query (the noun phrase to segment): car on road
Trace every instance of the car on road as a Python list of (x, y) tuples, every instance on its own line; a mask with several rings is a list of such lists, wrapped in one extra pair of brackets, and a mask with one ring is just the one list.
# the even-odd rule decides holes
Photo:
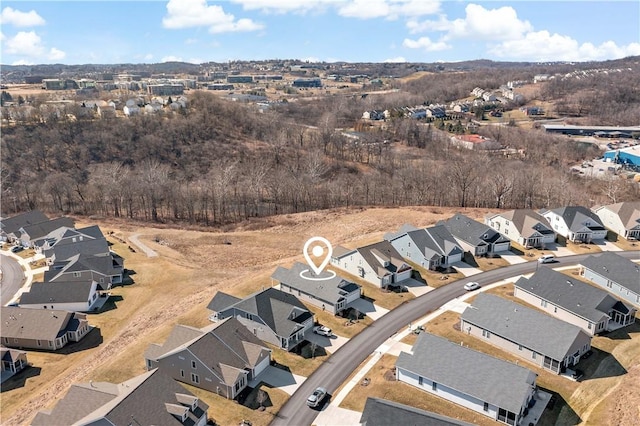
[(551, 263), (555, 262), (555, 256), (551, 255), (552, 254), (548, 254), (546, 255), (542, 255), (538, 260), (539, 263)]
[(331, 329), (325, 326), (322, 326), (318, 325), (320, 326), (316, 326), (312, 329), (315, 334), (331, 337), (333, 334)]
[(20, 252), (24, 250), (24, 247), (20, 246), (16, 246), (11, 249), (12, 254), (13, 253), (17, 253)]
[(464, 285), (464, 289), (467, 291), (471, 291), (479, 289), (480, 287), (479, 283), (475, 282), (469, 282)]
[(314, 390), (314, 392), (308, 397), (307, 402), (308, 406), (313, 408), (318, 407), (326, 396), (327, 395), (327, 391), (324, 387), (319, 387)]

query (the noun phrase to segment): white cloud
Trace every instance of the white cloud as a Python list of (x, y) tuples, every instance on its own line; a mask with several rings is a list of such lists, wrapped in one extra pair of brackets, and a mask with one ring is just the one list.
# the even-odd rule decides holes
[(34, 31), (25, 32), (21, 31), (12, 37), (8, 37), (4, 42), (6, 54), (10, 54), (34, 57), (42, 55), (44, 52), (44, 47), (42, 46), (41, 39)]
[(160, 62), (184, 62), (182, 58), (176, 56), (170, 55), (162, 58)]
[(420, 38), (416, 40), (408, 39), (403, 40), (403, 46), (408, 48), (415, 49), (421, 49), (427, 51), (440, 51), (452, 48), (444, 41), (433, 42), (430, 38), (425, 36)]
[(9, 24), (18, 27), (28, 27), (44, 25), (46, 21), (34, 10), (27, 12), (23, 12), (9, 7), (5, 7), (0, 14), (0, 24), (5, 25)]
[(574, 39), (569, 36), (561, 35), (556, 33), (552, 34), (547, 31), (528, 32), (523, 38), (516, 40), (508, 40), (490, 48), (489, 52), (501, 58), (541, 61), (556, 61), (560, 60), (575, 61), (602, 60), (620, 58), (627, 56), (640, 55), (640, 43), (634, 43), (624, 46), (618, 46), (614, 41), (608, 41), (596, 46), (591, 43), (580, 44)]
[(170, 0), (167, 4), (167, 15), (163, 19), (163, 27), (171, 29), (179, 29), (195, 27), (208, 27), (211, 33), (233, 32), (244, 31), (253, 31), (263, 29), (262, 25), (245, 18), (236, 20), (233, 14), (225, 13), (221, 6), (215, 5), (207, 5), (206, 0)]
[(48, 59), (54, 61), (58, 61), (64, 59), (66, 55), (66, 53), (56, 48), (51, 48), (48, 55)]
[(34, 63), (23, 59), (16, 61), (11, 64), (12, 65), (16, 66), (21, 65), (34, 65)]
[(149, 61), (153, 59), (153, 54), (150, 53), (146, 54), (143, 58), (144, 60)]
[(437, 13), (440, 9), (440, 0), (353, 0), (338, 8), (338, 14), (345, 17), (364, 19), (378, 18), (383, 17), (387, 19), (396, 19), (399, 17), (428, 15)]
[(318, 13), (323, 12), (326, 8), (328, 6), (336, 2), (329, 0), (307, 0), (303, 1), (297, 0), (230, 0), (234, 3), (241, 4), (244, 10), (260, 10), (267, 13), (271, 12), (280, 14), (289, 13), (305, 13), (311, 11)]
[(403, 63), (407, 62), (406, 58), (402, 57), (395, 57), (397, 58), (392, 58), (386, 59), (382, 62), (386, 63)]

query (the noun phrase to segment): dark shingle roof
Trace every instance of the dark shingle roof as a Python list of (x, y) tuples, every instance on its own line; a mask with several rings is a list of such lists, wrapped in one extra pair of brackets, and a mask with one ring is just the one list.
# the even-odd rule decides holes
[(218, 291), (214, 296), (207, 306), (207, 310), (208, 309), (214, 312), (219, 312), (237, 303), (243, 299), (241, 299), (236, 297), (225, 293), (224, 292)]
[(443, 225), (453, 236), (474, 246), (480, 245), (484, 243), (507, 242), (508, 239), (490, 227), (484, 224), (470, 218), (458, 212), (448, 220), (438, 222), (438, 225)]
[(61, 217), (46, 221), (22, 227), (24, 231), (29, 237), (31, 241), (41, 238), (46, 236), (57, 229), (64, 227), (73, 228), (74, 222), (72, 218), (66, 217)]
[(109, 247), (106, 239), (102, 238), (103, 239), (90, 239), (68, 244), (55, 244), (51, 249), (43, 251), (46, 257), (50, 257), (54, 256), (57, 261), (69, 259), (78, 254), (83, 254), (84, 256), (109, 255)]
[(306, 270), (309, 276), (315, 275), (310, 270), (309, 266), (296, 261), (290, 270), (283, 267), (277, 267), (271, 276), (272, 279), (312, 296), (323, 302), (334, 305), (350, 293), (358, 290), (359, 286), (337, 275), (329, 279), (331, 274), (323, 270), (318, 277), (328, 279), (318, 280), (310, 280), (302, 277), (301, 273)]
[(551, 357), (556, 360), (561, 360), (590, 341), (590, 337), (580, 328), (523, 305), (491, 294), (481, 293), (476, 298), (472, 305), (466, 308), (461, 316), (463, 320), (489, 331), (497, 335), (537, 352)]
[(413, 355), (402, 351), (396, 363), (397, 367), (410, 371), (437, 383), (454, 389), (465, 394), (513, 412), (519, 413), (535, 382), (536, 374), (532, 371), (523, 367), (459, 345), (441, 337), (428, 333), (421, 333), (413, 347)]
[(593, 286), (546, 267), (541, 267), (529, 279), (522, 277), (516, 282), (515, 286), (538, 297), (590, 321), (595, 322), (601, 321), (615, 305), (618, 301), (605, 291)]
[[(385, 240), (359, 248), (357, 250), (366, 262), (370, 265), (373, 270), (377, 273), (378, 277), (382, 277), (389, 272), (396, 272), (403, 268), (411, 268), (404, 261), (400, 254), (389, 241)], [(387, 267), (384, 266), (384, 261), (389, 262)]]
[(603, 206), (601, 207), (611, 211), (617, 214), (625, 228), (626, 229), (631, 229), (635, 228), (640, 227), (640, 200), (635, 202), (624, 202)]
[(554, 233), (553, 229), (546, 218), (533, 210), (529, 209), (516, 209), (493, 216), (501, 216), (512, 222), (522, 237), (528, 238), (537, 233), (537, 234), (548, 235)]
[(581, 263), (584, 267), (589, 269), (595, 273), (628, 289), (640, 295), (640, 265), (628, 259), (622, 257), (612, 252), (607, 251), (597, 255), (590, 256)]
[(416, 408), (380, 398), (368, 397), (360, 420), (361, 426), (393, 426), (397, 425), (408, 426), (471, 426), (471, 424), (427, 411), (421, 410)]
[(8, 234), (13, 233), (19, 230), (20, 228), (42, 222), (48, 221), (50, 219), (39, 210), (34, 210), (27, 212), (18, 215), (0, 220), (0, 227), (3, 233)]
[[(582, 206), (568, 206), (549, 210), (563, 218), (568, 227), (572, 231), (577, 231), (586, 226), (592, 230), (601, 230), (605, 229), (599, 217), (590, 210)], [(591, 225), (583, 225), (588, 222)]]
[(463, 251), (449, 231), (442, 225), (438, 225), (427, 228), (408, 232), (407, 234), (416, 245), (420, 249), (427, 259), (431, 258), (435, 255), (442, 256), (448, 256), (462, 253)]
[(2, 337), (12, 338), (42, 340), (52, 341), (63, 334), (68, 326), (69, 321), (74, 315), (74, 313), (61, 310), (51, 310), (29, 309), (17, 307), (1, 307), (0, 312), (1, 321), (0, 328)]
[(45, 282), (33, 283), (29, 291), (22, 294), (20, 300), (20, 305), (29, 304), (64, 303), (84, 302), (87, 303), (91, 295), (91, 290), (94, 282), (85, 280), (85, 281), (68, 281)]

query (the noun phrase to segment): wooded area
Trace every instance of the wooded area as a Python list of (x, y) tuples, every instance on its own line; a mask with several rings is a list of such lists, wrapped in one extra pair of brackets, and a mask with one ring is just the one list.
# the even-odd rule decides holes
[[(514, 126), (482, 126), (479, 131), (524, 155), (511, 157), (454, 148), (447, 134), (431, 124), (403, 118), (390, 119), (385, 130), (371, 127), (360, 139), (349, 138), (335, 128), (353, 128), (364, 111), (425, 102), (447, 102), (466, 96), (476, 86), (490, 88), (527, 73), (520, 68), (497, 75), (495, 71), (431, 74), (398, 85), (398, 93), (365, 97), (335, 96), (284, 103), (260, 113), (253, 106), (222, 100), (207, 92), (193, 92), (187, 109), (175, 114), (96, 120), (60, 120), (55, 117), (2, 128), (2, 215), (38, 208), (51, 213), (123, 217), (149, 221), (217, 225), (241, 221), (247, 218), (338, 207), (420, 205), (503, 208), (540, 208), (575, 204), (590, 205), (640, 199), (637, 183), (616, 178), (601, 180), (572, 176), (567, 165), (602, 155), (594, 146), (543, 133), (542, 129), (525, 129)], [(635, 125), (640, 113), (640, 72), (626, 73), (547, 83), (541, 93), (545, 100), (554, 100), (559, 107), (587, 118), (584, 124)]]

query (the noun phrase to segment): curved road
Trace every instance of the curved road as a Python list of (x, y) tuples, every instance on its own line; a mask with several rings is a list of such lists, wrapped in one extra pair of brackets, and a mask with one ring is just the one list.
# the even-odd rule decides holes
[(0, 304), (4, 306), (11, 301), (11, 300), (21, 287), (25, 279), (24, 271), (18, 262), (14, 259), (6, 255), (0, 254), (0, 268), (2, 272), (2, 275), (0, 283)]
[[(318, 413), (306, 406), (306, 399), (317, 386), (324, 386), (331, 395), (363, 361), (367, 359), (382, 343), (412, 322), (417, 320), (436, 310), (447, 302), (466, 293), (462, 286), (470, 280), (486, 285), (520, 275), (534, 272), (539, 264), (535, 260), (485, 272), (453, 282), (409, 301), (392, 310), (351, 339), (334, 353), (309, 376), (283, 406), (271, 424), (273, 426), (292, 426), (311, 425)], [(552, 267), (577, 264), (592, 254), (561, 257), (558, 263), (548, 265)], [(626, 258), (635, 259), (640, 257), (640, 251), (615, 252)]]

